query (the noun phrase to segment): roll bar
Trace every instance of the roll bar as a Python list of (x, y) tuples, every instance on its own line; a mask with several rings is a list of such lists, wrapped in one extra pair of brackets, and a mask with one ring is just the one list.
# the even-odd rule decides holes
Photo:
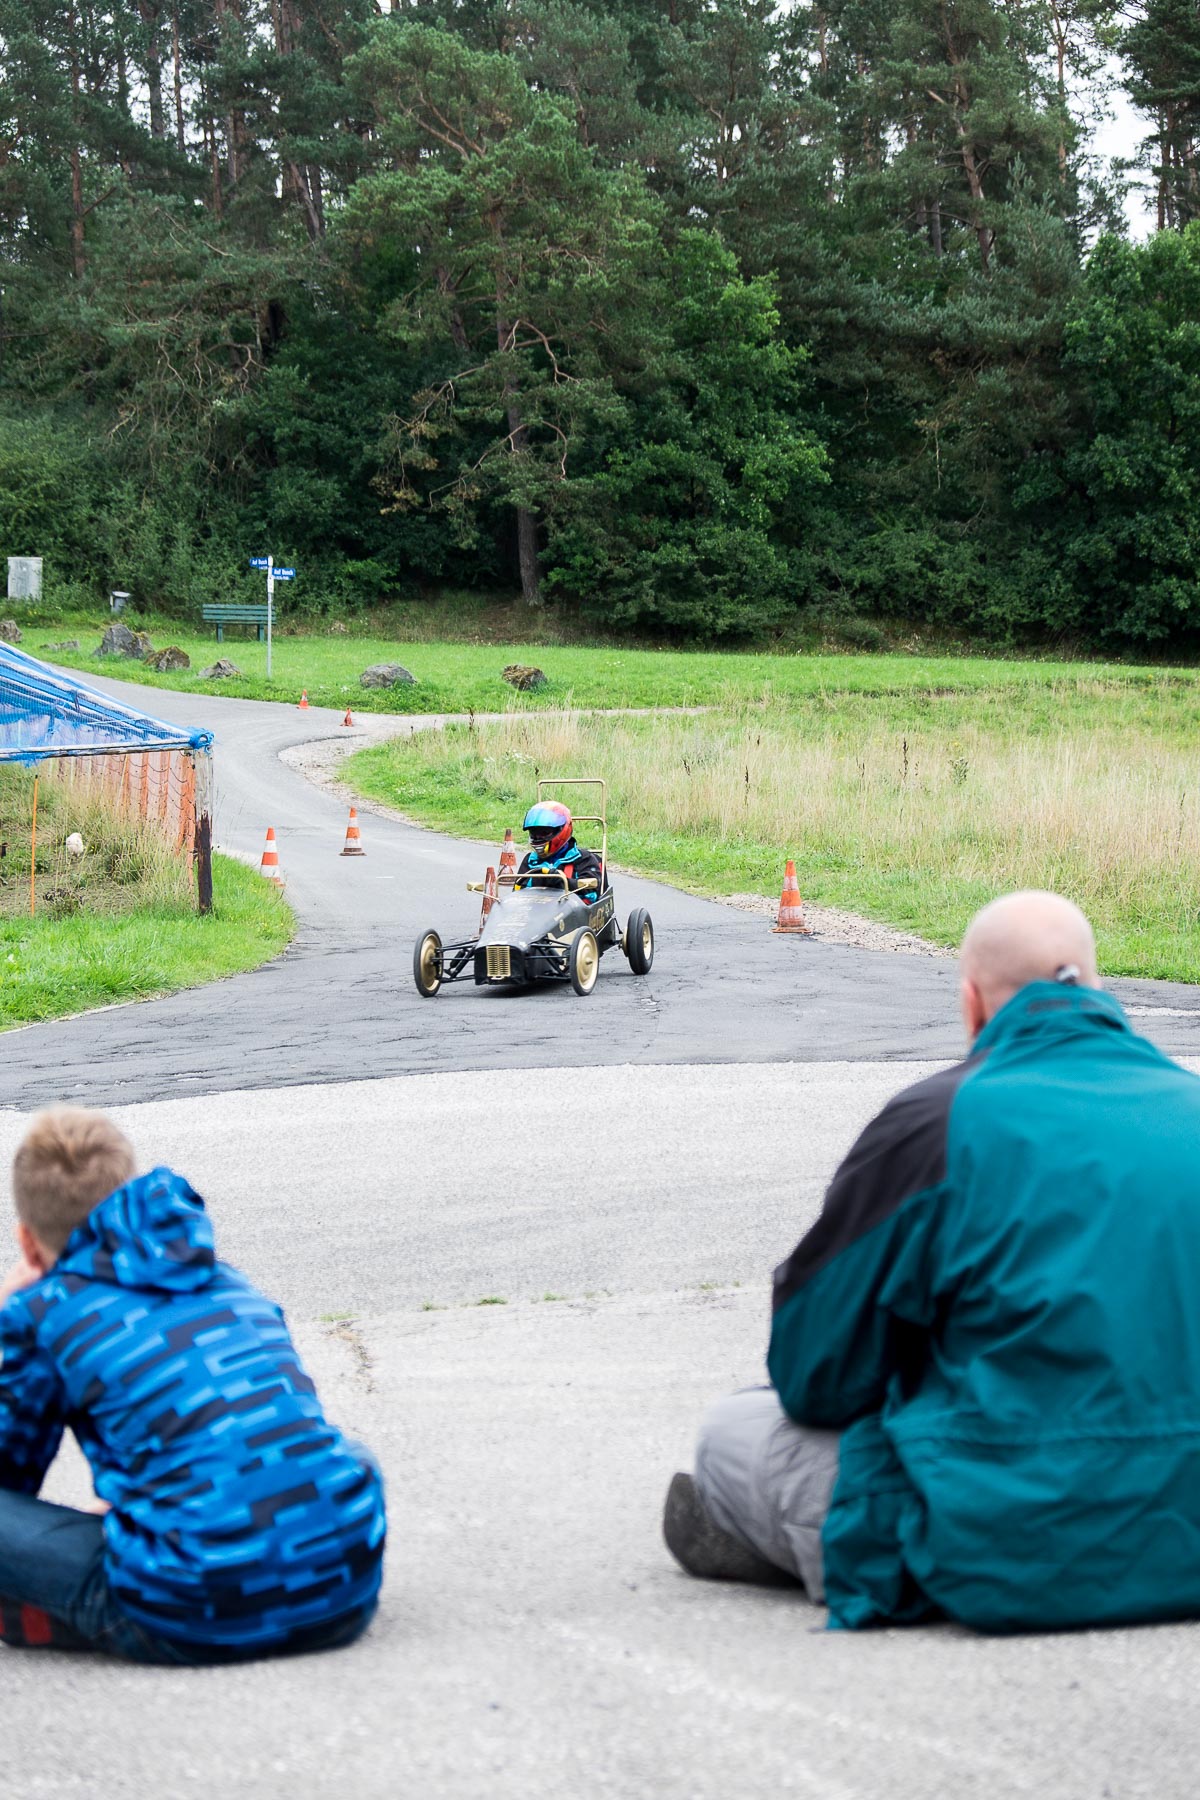
[[(536, 870), (517, 876), (503, 876), (498, 879), (497, 886), (513, 887), (518, 881), (523, 886), (544, 883), (561, 883), (564, 892), (572, 892), (567, 874), (561, 870)], [(578, 881), (574, 891), (580, 892), (598, 889), (597, 879), (589, 877)], [(467, 892), (480, 893), (485, 892), (485, 882), (467, 882), (466, 886)]]
[(541, 800), (544, 789), (578, 786), (594, 786), (600, 789), (601, 813), (592, 815), (572, 812), (574, 823), (589, 822), (600, 823), (602, 830), (601, 860), (607, 882), (608, 875), (607, 852), (607, 782), (602, 778), (563, 777), (559, 778), (540, 778), (537, 782), (537, 798)]

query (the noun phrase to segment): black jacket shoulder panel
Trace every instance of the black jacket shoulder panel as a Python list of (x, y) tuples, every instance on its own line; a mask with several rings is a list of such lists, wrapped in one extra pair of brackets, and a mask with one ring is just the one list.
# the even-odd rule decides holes
[[(560, 872), (567, 876), (569, 885), (574, 888), (580, 880), (602, 880), (604, 871), (598, 854), (579, 845), (572, 838), (570, 847), (575, 852), (570, 861), (562, 864)], [(517, 869), (518, 877), (529, 872), (531, 865), (532, 851), (527, 851)], [(552, 872), (559, 868), (555, 862), (547, 866)]]
[(936, 1186), (945, 1179), (947, 1130), (952, 1103), (965, 1076), (979, 1066), (980, 1058), (971, 1057), (919, 1081), (892, 1098), (862, 1132), (836, 1172), (826, 1194), (820, 1216), (789, 1258), (775, 1270), (773, 1308), (777, 1310), (835, 1257), (899, 1209), (911, 1197)]

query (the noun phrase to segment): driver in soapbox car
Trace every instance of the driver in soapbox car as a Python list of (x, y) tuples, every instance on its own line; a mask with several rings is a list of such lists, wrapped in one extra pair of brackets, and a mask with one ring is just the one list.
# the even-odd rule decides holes
[[(654, 930), (646, 908), (634, 907), (622, 931), (615, 912), (615, 895), (608, 884), (606, 782), (596, 777), (539, 778), (537, 799), (524, 818), (530, 846), (518, 869), (500, 876), (497, 885), (469, 883), (469, 887), (486, 895), (483, 912), (473, 937), (446, 944), (436, 930), (425, 931), (414, 946), (413, 971), (417, 991), (426, 999), (469, 973), (477, 986), (522, 987), (549, 981), (569, 981), (577, 995), (586, 996), (595, 988), (602, 954), (619, 946), (636, 976), (648, 975), (654, 958)], [(574, 837), (575, 822), (566, 804), (545, 797), (545, 788), (569, 785), (588, 788), (599, 793), (599, 811), (580, 818), (599, 827), (604, 836), (599, 854), (581, 846)]]
[(544, 875), (562, 875), (572, 891), (586, 884), (581, 897), (591, 905), (604, 888), (604, 872), (601, 858), (575, 841), (571, 811), (561, 802), (540, 800), (526, 814), (523, 827), (530, 839), (530, 847), (519, 867), (514, 885), (517, 889), (538, 884), (521, 877)]

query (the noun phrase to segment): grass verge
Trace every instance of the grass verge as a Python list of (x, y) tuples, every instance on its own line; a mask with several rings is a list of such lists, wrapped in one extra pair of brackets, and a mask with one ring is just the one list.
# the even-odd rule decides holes
[[(296, 703), (305, 689), (311, 704), (365, 712), (436, 713), (536, 712), (567, 707), (640, 708), (738, 705), (853, 693), (883, 697), (922, 693), (992, 694), (999, 690), (1045, 689), (1076, 679), (1140, 687), (1180, 687), (1200, 695), (1195, 673), (1122, 665), (994, 659), (977, 656), (913, 654), (754, 653), (644, 650), (566, 645), (399, 642), (394, 638), (362, 636), (281, 636), (274, 643), (272, 681), (265, 676), (266, 648), (252, 638), (223, 644), (167, 621), (148, 621), (155, 646), (177, 645), (192, 658), (189, 671), (159, 676), (137, 662), (94, 658), (104, 621), (25, 627), (21, 649), (83, 671), (163, 689)], [(363, 690), (358, 677), (371, 663), (396, 661), (410, 669), (417, 683), (390, 690)], [(542, 667), (548, 683), (535, 693), (520, 694), (502, 680), (502, 669), (512, 662)], [(221, 654), (237, 664), (241, 677), (205, 682), (199, 673)], [(79, 651), (55, 650), (64, 637), (78, 636)]]
[[(214, 857), (214, 911), (203, 918), (196, 912), (189, 859), (176, 857), (158, 841), (44, 778), (39, 784), (36, 913), (29, 916), (31, 778), (24, 770), (0, 770), (0, 839), (6, 850), (0, 861), (0, 1029), (79, 1012), (120, 1001), (154, 997), (253, 968), (282, 951), (293, 934), (294, 920), (278, 891), (244, 865), (225, 857)], [(86, 843), (82, 857), (69, 855), (64, 839), (78, 830)]]
[(538, 774), (603, 774), (609, 781), (610, 851), (616, 864), (705, 893), (778, 893), (784, 856), (796, 856), (805, 897), (858, 912), (945, 944), (956, 943), (973, 911), (994, 894), (1022, 886), (1050, 887), (1079, 901), (1096, 923), (1103, 969), (1112, 973), (1200, 982), (1200, 797), (1193, 772), (1200, 692), (1192, 679), (1150, 681), (1076, 670), (1071, 676), (962, 692), (866, 693), (834, 688), (695, 717), (645, 719), (528, 717), (416, 735), (357, 754), (345, 768), (347, 782), (429, 824), (465, 834), (497, 837), (529, 804)]

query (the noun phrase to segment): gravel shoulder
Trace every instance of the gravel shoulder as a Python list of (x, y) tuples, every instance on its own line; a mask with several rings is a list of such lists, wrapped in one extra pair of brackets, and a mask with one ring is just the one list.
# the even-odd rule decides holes
[[(804, 901), (804, 914), (813, 936), (819, 940), (879, 952), (919, 955), (933, 958), (955, 960), (955, 950), (934, 944), (915, 935), (840, 909), (820, 906)], [(741, 893), (728, 896), (714, 896), (721, 903), (747, 912), (773, 917), (777, 910), (779, 900), (756, 894)]]

